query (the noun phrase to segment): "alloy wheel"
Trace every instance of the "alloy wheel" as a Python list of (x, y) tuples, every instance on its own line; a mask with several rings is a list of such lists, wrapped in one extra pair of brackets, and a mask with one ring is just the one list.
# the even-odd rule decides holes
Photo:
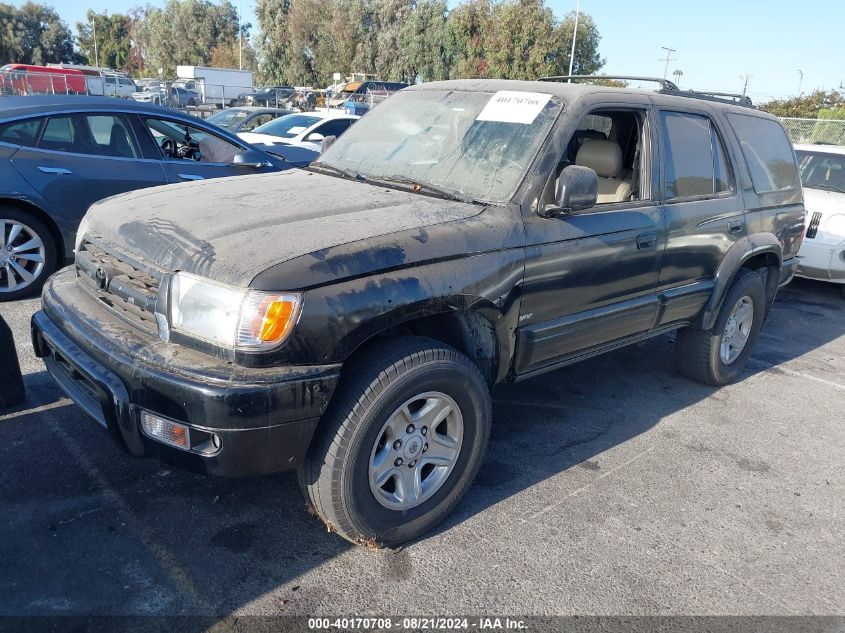
[(8, 293), (25, 289), (38, 279), (42, 272), (45, 264), (46, 251), (43, 241), (36, 231), (21, 221), (0, 218), (0, 293)]
[(745, 348), (752, 329), (754, 316), (754, 305), (750, 296), (743, 296), (736, 303), (728, 319), (720, 341), (720, 358), (725, 365), (729, 365), (737, 359)]
[(452, 398), (442, 392), (426, 392), (409, 399), (391, 414), (379, 433), (371, 453), (369, 464), (369, 477), (370, 489), (379, 503), (388, 509), (402, 511), (418, 506), (434, 495), (443, 485), (451, 473), (460, 454), (464, 431), (463, 418), (459, 407)]

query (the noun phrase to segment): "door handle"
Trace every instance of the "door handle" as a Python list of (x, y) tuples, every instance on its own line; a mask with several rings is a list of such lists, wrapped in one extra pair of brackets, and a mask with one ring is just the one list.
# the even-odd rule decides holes
[(652, 248), (656, 245), (657, 239), (657, 233), (648, 233), (646, 234), (641, 234), (637, 236), (637, 246), (638, 250), (642, 250)]
[(738, 233), (742, 231), (743, 227), (743, 222), (740, 220), (733, 220), (728, 223), (728, 228), (731, 233)]
[(179, 178), (184, 179), (182, 180), (193, 181), (204, 180), (204, 177), (199, 175), (193, 174), (184, 174), (180, 173), (179, 175), (178, 173)]
[(42, 172), (47, 174), (66, 175), (72, 174), (72, 171), (68, 169), (60, 167), (56, 167), (38, 166), (38, 170)]

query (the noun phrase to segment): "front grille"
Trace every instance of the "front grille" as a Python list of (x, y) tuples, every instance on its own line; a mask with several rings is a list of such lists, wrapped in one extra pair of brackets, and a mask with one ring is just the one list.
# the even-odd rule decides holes
[(154, 313), (158, 297), (159, 278), (106, 251), (97, 245), (87, 241), (79, 247), (76, 256), (76, 268), (78, 277), (86, 288), (98, 299), (116, 312), (123, 318), (134, 325), (154, 335), (158, 332)]
[(816, 237), (819, 227), (822, 216), (822, 212), (815, 212), (812, 216), (811, 220), (806, 233), (806, 237), (809, 239), (813, 239)]

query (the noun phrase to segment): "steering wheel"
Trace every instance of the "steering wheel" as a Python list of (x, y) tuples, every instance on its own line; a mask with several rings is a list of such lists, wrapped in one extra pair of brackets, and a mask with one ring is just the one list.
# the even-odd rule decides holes
[(165, 138), (161, 143), (161, 149), (165, 156), (170, 158), (174, 158), (177, 150), (175, 141), (169, 138)]

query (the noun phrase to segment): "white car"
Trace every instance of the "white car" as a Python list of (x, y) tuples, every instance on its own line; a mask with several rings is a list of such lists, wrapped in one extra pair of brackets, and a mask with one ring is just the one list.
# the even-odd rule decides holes
[(274, 145), (281, 144), (296, 146), (320, 153), (322, 140), (326, 137), (331, 136), (340, 137), (360, 116), (331, 111), (314, 111), (316, 112), (295, 113), (280, 117), (256, 128), (252, 131), (238, 134), (240, 138), (267, 151)]
[(131, 98), (139, 89), (133, 80), (123, 75), (109, 73), (104, 75), (104, 96), (126, 98)]
[(797, 272), (799, 276), (840, 284), (845, 298), (845, 147), (822, 145), (795, 145), (804, 191), (804, 200), (807, 213), (807, 228), (799, 254), (799, 267)]

